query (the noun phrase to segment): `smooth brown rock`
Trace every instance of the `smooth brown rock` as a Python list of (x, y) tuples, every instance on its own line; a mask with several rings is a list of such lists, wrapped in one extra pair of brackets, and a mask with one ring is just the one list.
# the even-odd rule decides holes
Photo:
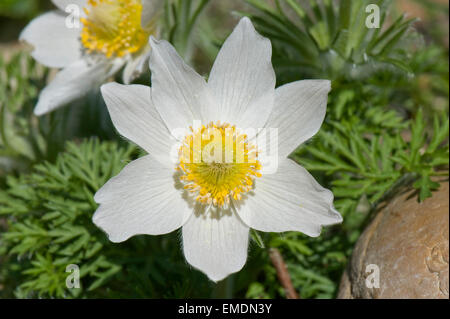
[[(417, 203), (417, 197), (411, 192), (398, 196), (379, 212), (358, 240), (348, 268), (342, 278), (338, 298), (437, 298), (449, 298), (449, 183), (444, 181), (438, 191), (433, 193), (432, 197), (421, 203)], [(368, 288), (366, 284), (366, 278), (373, 275), (372, 271), (366, 272), (366, 267), (371, 264), (377, 265), (379, 269), (379, 288)]]

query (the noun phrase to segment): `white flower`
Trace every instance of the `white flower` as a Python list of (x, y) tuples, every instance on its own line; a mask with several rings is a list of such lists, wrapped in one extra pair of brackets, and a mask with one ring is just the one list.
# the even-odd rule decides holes
[[(119, 133), (136, 143), (149, 153), (127, 165), (121, 172), (106, 183), (95, 195), (95, 201), (100, 205), (93, 218), (94, 223), (108, 234), (111, 241), (121, 242), (136, 234), (158, 235), (168, 233), (182, 227), (183, 250), (187, 261), (215, 282), (243, 268), (246, 261), (250, 228), (266, 232), (300, 231), (310, 236), (319, 236), (322, 225), (331, 225), (342, 221), (342, 217), (333, 207), (333, 194), (319, 185), (307, 171), (287, 157), (297, 146), (312, 137), (319, 129), (325, 115), (330, 82), (325, 80), (307, 80), (290, 83), (275, 89), (275, 76), (271, 63), (271, 45), (269, 40), (259, 35), (248, 18), (243, 18), (223, 46), (212, 69), (208, 82), (183, 62), (169, 42), (150, 39), (152, 50), (150, 61), (152, 76), (152, 87), (137, 85), (126, 86), (113, 83), (102, 86), (102, 92), (113, 122)], [(195, 156), (192, 147), (194, 138), (213, 128), (221, 132), (228, 128), (236, 148), (240, 134), (234, 126), (241, 128), (278, 127), (278, 171), (274, 174), (262, 174), (261, 163), (238, 163), (234, 160), (225, 164), (214, 162), (185, 160)], [(170, 151), (178, 138), (169, 132), (179, 132), (193, 124), (194, 119), (210, 124), (201, 128), (181, 131), (186, 135), (182, 137), (177, 170), (171, 159)], [(243, 141), (246, 147), (245, 157), (251, 153), (251, 138)], [(207, 144), (201, 144), (202, 151)]]
[[(161, 0), (114, 0), (52, 0), (59, 9), (44, 14), (34, 19), (21, 33), (20, 39), (29, 43), (34, 47), (32, 55), (37, 61), (49, 67), (62, 69), (48, 86), (41, 92), (38, 102), (34, 111), (36, 115), (42, 115), (83, 96), (93, 88), (98, 87), (124, 66), (123, 81), (128, 83), (143, 70), (149, 50), (148, 37), (157, 32), (155, 22), (155, 15)], [(71, 14), (65, 13), (66, 10), (76, 9)], [(77, 10), (79, 16), (77, 20)]]

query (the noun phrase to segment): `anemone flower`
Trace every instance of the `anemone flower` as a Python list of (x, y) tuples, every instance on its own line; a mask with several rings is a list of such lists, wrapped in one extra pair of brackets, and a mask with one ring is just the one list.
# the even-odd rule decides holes
[[(142, 147), (148, 154), (128, 164), (119, 174), (108, 181), (95, 195), (95, 201), (100, 204), (93, 217), (93, 222), (107, 233), (111, 242), (122, 242), (134, 235), (143, 234), (156, 235), (168, 233), (181, 227), (184, 254), (187, 262), (204, 273), (213, 281), (218, 281), (241, 269), (246, 262), (250, 228), (265, 232), (299, 231), (311, 236), (319, 236), (322, 226), (342, 222), (342, 217), (333, 207), (333, 194), (319, 185), (307, 171), (287, 157), (297, 146), (310, 138), (319, 130), (325, 115), (330, 82), (326, 80), (306, 80), (290, 83), (275, 89), (275, 76), (271, 63), (271, 42), (257, 33), (248, 18), (242, 18), (219, 52), (207, 81), (184, 63), (173, 47), (168, 42), (149, 39), (152, 49), (150, 59), (152, 87), (111, 83), (102, 86), (102, 92), (114, 125), (120, 134)], [(277, 169), (269, 173), (264, 173), (264, 164), (259, 159), (259, 146), (253, 144), (256, 136), (244, 134), (246, 128), (276, 128), (278, 133), (277, 154)], [(215, 157), (211, 143), (221, 151), (221, 156)], [(197, 120), (205, 125), (193, 125)]]
[(58, 9), (44, 14), (31, 21), (21, 33), (20, 39), (33, 46), (32, 56), (39, 62), (49, 67), (62, 69), (40, 94), (39, 99), (34, 111), (36, 115), (42, 115), (83, 96), (93, 88), (98, 87), (110, 77), (124, 67), (123, 76), (123, 81), (128, 84), (137, 75), (143, 71), (149, 50), (148, 37), (158, 31), (155, 23), (160, 0), (52, 0)]

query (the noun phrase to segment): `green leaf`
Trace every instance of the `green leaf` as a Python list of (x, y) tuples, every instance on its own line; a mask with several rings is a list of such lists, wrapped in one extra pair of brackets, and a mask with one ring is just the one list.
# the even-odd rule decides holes
[(432, 190), (434, 190), (438, 189), (439, 185), (439, 183), (432, 181), (428, 175), (422, 175), (413, 185), (414, 187), (419, 190), (419, 201), (421, 202), (428, 198), (432, 196)]

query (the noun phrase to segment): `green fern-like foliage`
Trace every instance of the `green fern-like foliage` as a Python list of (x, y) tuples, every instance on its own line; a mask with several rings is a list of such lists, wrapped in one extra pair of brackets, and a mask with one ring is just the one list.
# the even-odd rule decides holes
[[(347, 232), (343, 232), (340, 226), (325, 229), (319, 238), (312, 238), (298, 232), (287, 232), (282, 234), (270, 233), (259, 233), (260, 240), (264, 242), (265, 248), (255, 246), (257, 241), (253, 240), (253, 252), (248, 261), (248, 266), (252, 271), (237, 274), (235, 283), (241, 283), (246, 290), (245, 297), (250, 298), (286, 298), (284, 288), (280, 286), (276, 272), (273, 266), (269, 261), (269, 252), (266, 248), (276, 248), (281, 252), (290, 275), (293, 285), (302, 298), (332, 298), (336, 295), (342, 271), (345, 266), (353, 244), (347, 237)], [(352, 215), (347, 221), (350, 230), (357, 231), (361, 226), (363, 220)], [(251, 274), (250, 281), (247, 277)]]
[[(121, 161), (133, 152), (133, 148), (119, 149), (112, 143), (99, 145), (98, 141), (92, 141), (79, 147), (72, 143), (68, 143), (68, 152), (60, 157), (54, 165), (48, 163), (37, 165), (33, 174), (16, 178), (9, 176), (7, 181), (8, 189), (0, 194), (0, 214), (8, 217), (8, 230), (0, 238), (2, 248), (12, 257), (5, 262), (18, 265), (19, 273), (12, 271), (14, 267), (9, 268), (11, 272), (3, 274), (6, 281), (16, 277), (19, 282), (15, 293), (20, 297), (42, 296), (64, 297), (71, 294), (75, 295), (83, 291), (93, 290), (98, 287), (121, 269), (120, 265), (111, 261), (102, 250), (104, 243), (98, 230), (90, 223), (90, 218), (96, 206), (92, 199), (94, 191), (112, 175), (117, 174), (122, 165)], [(80, 289), (69, 290), (65, 287), (66, 267), (70, 264), (80, 265), (82, 277), (90, 277), (89, 285)]]
[(377, 121), (377, 128), (393, 125), (397, 134), (389, 134), (387, 129), (379, 133), (370, 133), (366, 126), (354, 120), (328, 123), (334, 129), (329, 131), (322, 130), (311, 144), (292, 155), (311, 171), (319, 171), (332, 176), (332, 189), (337, 199), (335, 203), (339, 211), (345, 214), (357, 211), (357, 205), (362, 200), (367, 200), (369, 210), (376, 208), (377, 204), (384, 200), (401, 186), (412, 184), (419, 192), (419, 201), (432, 196), (432, 191), (437, 189), (439, 184), (432, 181), (430, 177), (448, 176), (449, 151), (447, 142), (449, 126), (448, 115), (435, 116), (433, 129), (427, 133), (425, 129), (425, 122), (420, 110), (415, 119), (405, 127), (410, 130), (411, 135), (403, 137), (400, 133), (404, 126), (403, 124), (396, 127), (392, 114), (385, 114), (379, 113)]
[[(160, 297), (206, 296), (210, 293), (211, 285), (201, 273), (192, 271), (184, 261), (176, 233), (164, 237), (138, 236), (122, 244), (112, 244), (105, 234), (93, 224), (91, 219), (97, 205), (93, 200), (94, 193), (110, 178), (118, 173), (126, 163), (140, 154), (134, 146), (120, 147), (114, 142), (105, 142), (101, 143), (97, 140), (89, 140), (78, 145), (71, 142), (67, 144), (66, 152), (59, 155), (55, 163), (43, 163), (35, 166), (31, 174), (23, 174), (18, 177), (8, 176), (6, 189), (0, 192), (0, 218), (6, 218), (7, 224), (1, 226), (0, 237), (0, 283), (6, 290), (0, 289), (0, 296), (7, 297), (14, 295), (21, 298), (40, 297), (56, 297), (60, 298), (81, 297), (123, 297), (127, 298)], [(66, 280), (70, 273), (66, 272), (66, 267), (72, 264), (79, 265), (81, 277), (81, 288), (67, 289)]]
[[(352, 80), (366, 78), (378, 70), (388, 68), (411, 72), (410, 67), (404, 61), (411, 55), (408, 51), (411, 46), (406, 42), (412, 40), (405, 36), (414, 20), (401, 16), (388, 24), (386, 11), (389, 1), (381, 0), (374, 1), (364, 0), (358, 1), (344, 0), (337, 3), (331, 0), (311, 1), (289, 0), (275, 0), (275, 6), (270, 6), (266, 1), (258, 0), (247, 0), (248, 3), (256, 9), (256, 13), (248, 14), (255, 23), (258, 31), (272, 40), (273, 48), (273, 63), (277, 72), (279, 84), (304, 78), (324, 78), (333, 79), (345, 77)], [(376, 4), (380, 9), (380, 28), (366, 28), (366, 21), (370, 17), (365, 8), (370, 4)]]

